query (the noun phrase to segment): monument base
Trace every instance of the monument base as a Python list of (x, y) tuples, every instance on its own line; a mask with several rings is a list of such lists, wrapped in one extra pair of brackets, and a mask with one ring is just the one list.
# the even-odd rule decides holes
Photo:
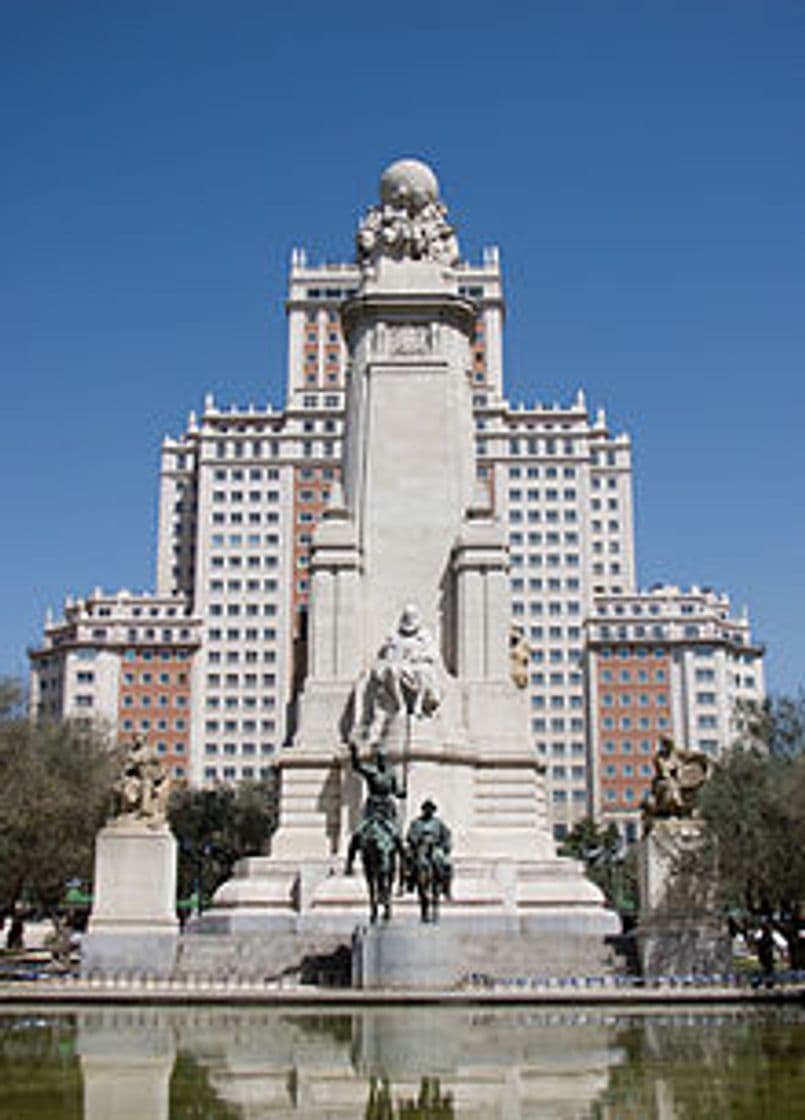
[(359, 927), (352, 937), (352, 987), (359, 989), (398, 989), (417, 990), (428, 989), (449, 990), (460, 982), (459, 959), (456, 930), (450, 925), (401, 923)]
[(732, 950), (730, 937), (704, 915), (669, 915), (659, 919), (650, 919), (638, 928), (636, 935), (642, 972), (646, 976), (682, 976), (724, 974), (731, 971)]
[(82, 946), (82, 975), (133, 972), (159, 977), (171, 975), (175, 961), (179, 927), (176, 915), (176, 842), (167, 825), (152, 826), (138, 819), (121, 817), (108, 824), (98, 835), (96, 846), (93, 910)]
[(711, 884), (682, 874), (681, 864), (685, 855), (694, 852), (702, 842), (702, 831), (699, 821), (689, 818), (656, 819), (651, 829), (641, 840), (638, 850), (638, 866), (641, 904), (640, 921), (636, 934), (641, 970), (645, 976), (681, 976), (729, 972), (731, 968), (731, 939), (715, 915)]

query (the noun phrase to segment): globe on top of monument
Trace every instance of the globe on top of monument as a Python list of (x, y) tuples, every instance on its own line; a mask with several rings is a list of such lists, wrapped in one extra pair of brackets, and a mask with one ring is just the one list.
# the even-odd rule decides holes
[(357, 261), (365, 271), (373, 269), (381, 258), (397, 261), (436, 263), (450, 267), (459, 263), (459, 249), (454, 229), (447, 220), (447, 210), (439, 198), (439, 186), (435, 174), (426, 164), (414, 159), (403, 159), (393, 163), (383, 172), (380, 182), (380, 204), (370, 208), (360, 223), (356, 239)]
[(422, 210), (428, 203), (435, 203), (439, 197), (439, 184), (434, 172), (424, 163), (415, 159), (401, 159), (388, 166), (382, 174), (380, 182), (380, 197), (384, 204), (416, 213)]

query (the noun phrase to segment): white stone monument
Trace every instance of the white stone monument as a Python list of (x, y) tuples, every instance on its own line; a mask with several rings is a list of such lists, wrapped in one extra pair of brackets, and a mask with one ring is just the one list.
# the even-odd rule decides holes
[(115, 787), (115, 815), (97, 836), (96, 844), (93, 904), (87, 931), (82, 944), (82, 973), (93, 974), (137, 973), (152, 976), (169, 976), (173, 969), (178, 939), (178, 922), (176, 916), (177, 843), (165, 820), (170, 779), (157, 753), (142, 741), (135, 739), (129, 748), (120, 778)]
[[(407, 816), (414, 816), (425, 797), (433, 798), (453, 833), (454, 895), (441, 920), (473, 935), (484, 929), (533, 942), (535, 952), (552, 939), (557, 968), (599, 967), (603, 937), (619, 931), (619, 923), (575, 861), (557, 858), (549, 828), (543, 771), (530, 738), (526, 694), (511, 681), (508, 561), (505, 529), (491, 508), (487, 491), (476, 486), (471, 393), (471, 343), (477, 310), (460, 291), (459, 253), (432, 170), (415, 160), (403, 160), (388, 167), (381, 180), (381, 205), (371, 208), (358, 230), (357, 250), (363, 278), (357, 294), (342, 306), (342, 321), (351, 356), (343, 477), (313, 538), (308, 664), (295, 741), (280, 757), (282, 779), (279, 827), (269, 857), (244, 860), (218, 894), (206, 928), (233, 931), (273, 927), (287, 932), (344, 934), (366, 915), (366, 891), (360, 877), (343, 877), (344, 854), (360, 815), (362, 789), (350, 767), (348, 745), (383, 742), (407, 790)], [(412, 657), (400, 652), (403, 639), (419, 644)]]

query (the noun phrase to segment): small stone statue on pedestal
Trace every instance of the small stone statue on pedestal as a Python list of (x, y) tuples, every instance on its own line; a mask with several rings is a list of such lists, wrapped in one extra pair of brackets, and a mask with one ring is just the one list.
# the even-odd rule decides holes
[(176, 952), (178, 925), (176, 914), (176, 842), (167, 823), (167, 806), (170, 789), (169, 774), (157, 752), (141, 738), (135, 738), (126, 748), (120, 774), (113, 787), (113, 815), (96, 839), (93, 909), (82, 947), (82, 972), (112, 974), (123, 971), (162, 976), (171, 975)]
[(644, 832), (649, 832), (654, 819), (689, 818), (696, 815), (698, 793), (711, 773), (711, 760), (705, 753), (676, 746), (671, 738), (666, 736), (660, 740), (660, 745), (654, 759), (654, 774), (650, 791), (643, 803)]
[(120, 773), (113, 787), (113, 819), (132, 818), (144, 821), (152, 828), (157, 828), (165, 824), (170, 790), (170, 776), (156, 750), (140, 737), (135, 737), (128, 746)]

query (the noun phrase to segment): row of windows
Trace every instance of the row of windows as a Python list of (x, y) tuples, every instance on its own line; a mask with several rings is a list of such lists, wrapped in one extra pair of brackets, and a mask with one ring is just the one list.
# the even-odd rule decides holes
[(279, 542), (279, 535), (275, 532), (263, 535), (258, 533), (249, 533), (244, 536), (242, 533), (231, 533), (227, 535), (220, 533), (211, 534), (211, 547), (222, 547), (226, 545), (233, 547), (260, 547), (262, 543), (267, 546), (277, 546)]
[[(545, 614), (556, 617), (560, 616), (564, 613), (571, 616), (578, 616), (581, 612), (581, 606), (579, 602), (570, 600), (566, 602), (554, 601), (544, 602), (540, 600), (533, 600), (528, 603), (528, 614), (533, 615), (541, 615)], [(513, 613), (517, 615), (525, 614), (523, 601), (515, 600), (512, 604)]]
[(557, 531), (550, 531), (543, 534), (539, 532), (531, 531), (526, 534), (520, 531), (510, 531), (509, 536), (509, 545), (518, 547), (526, 544), (530, 546), (540, 546), (544, 544), (550, 546), (559, 546), (563, 541), (565, 545), (578, 545), (580, 537), (577, 531), (565, 531), (563, 535)]
[(562, 672), (552, 672), (548, 674), (541, 672), (536, 672), (531, 674), (531, 685), (540, 686), (547, 684), (554, 686), (560, 686), (565, 684), (565, 680), (570, 685), (580, 686), (583, 682), (583, 675), (579, 672), (571, 672), (566, 675)]
[(567, 767), (563, 765), (555, 765), (551, 767), (551, 777), (556, 780), (563, 780), (569, 777), (574, 780), (584, 779), (585, 775), (585, 768), (582, 766), (577, 766)]
[[(224, 630), (217, 628), (211, 628), (208, 632), (208, 637), (211, 642), (226, 641), (238, 641), (242, 639), (248, 641), (259, 641), (261, 633), (258, 629), (248, 628), (242, 631), (235, 628)], [(263, 628), (262, 633), (262, 641), (276, 641), (277, 633), (275, 628)]]
[[(640, 753), (647, 755), (652, 753), (654, 749), (654, 745), (651, 739), (642, 739), (636, 746)], [(618, 744), (613, 740), (606, 740), (603, 745), (604, 753), (611, 755), (617, 753), (618, 749)], [(636, 745), (629, 740), (622, 740), (619, 745), (621, 754), (631, 754)]]
[[(122, 698), (122, 706), (126, 708), (136, 707), (147, 708), (151, 706), (152, 700), (151, 696), (137, 694), (136, 697), (129, 694), (124, 694)], [(172, 705), (179, 708), (185, 708), (188, 704), (188, 698), (185, 696), (179, 696), (171, 697), (162, 693), (156, 699), (156, 706), (163, 708), (168, 707)]]
[[(642, 789), (637, 792), (631, 787), (626, 787), (621, 793), (621, 800), (629, 805), (640, 799), (638, 795), (642, 795)], [(615, 803), (618, 799), (618, 792), (610, 788), (604, 791), (605, 800), (610, 803)]]
[(141, 660), (145, 662), (149, 662), (158, 659), (163, 662), (169, 662), (173, 659), (180, 661), (185, 661), (189, 659), (190, 655), (188, 651), (184, 650), (171, 651), (167, 650), (155, 651), (147, 649), (125, 649), (123, 656), (126, 661)]
[[(226, 687), (235, 687), (242, 686), (248, 688), (258, 687), (258, 674), (246, 673), (241, 676), (236, 673), (228, 673), (223, 675), (216, 673), (207, 673), (207, 687), (219, 688), (222, 684)], [(260, 679), (261, 686), (272, 687), (276, 684), (276, 675), (272, 673), (263, 673)]]
[[(558, 489), (547, 488), (544, 492), (544, 500), (549, 501), (575, 501), (577, 497), (577, 492), (575, 488), (566, 488), (560, 493)], [(510, 488), (508, 492), (508, 499), (513, 502), (528, 501), (540, 501), (540, 489), (528, 489), (525, 493), (520, 489)]]
[(604, 777), (611, 779), (620, 776), (626, 778), (633, 778), (637, 771), (641, 777), (650, 778), (652, 773), (652, 765), (644, 763), (637, 767), (631, 763), (623, 763), (619, 769), (617, 765), (613, 763), (607, 763), (604, 768)]
[[(578, 567), (580, 563), (579, 553), (567, 553), (563, 556), (558, 553), (541, 554), (535, 553), (529, 553), (527, 557), (528, 567), (542, 567), (543, 563), (548, 567), (558, 567), (563, 564), (569, 567)], [(510, 564), (514, 567), (520, 567), (524, 565), (525, 559), (524, 555), (519, 553), (511, 553), (510, 558)]]
[(237, 579), (229, 579), (225, 581), (221, 579), (210, 579), (208, 586), (210, 593), (223, 592), (226, 588), (227, 592), (276, 592), (278, 588), (278, 581), (273, 578), (261, 580), (252, 578), (244, 581)]
[[(258, 745), (254, 742), (246, 742), (239, 745), (232, 742), (225, 742), (221, 744), (214, 742), (205, 742), (205, 754), (209, 756), (218, 754), (220, 752), (226, 755), (235, 755), (240, 752), (243, 756), (252, 756), (258, 753)], [(275, 751), (275, 745), (270, 742), (261, 742), (259, 752), (263, 755), (272, 755)]]
[[(221, 511), (214, 511), (210, 518), (210, 524), (218, 526), (228, 523), (232, 525), (244, 525), (244, 514), (240, 511), (230, 511), (228, 515)], [(248, 511), (245, 522), (252, 525), (270, 524), (275, 525), (279, 523), (279, 514), (275, 511)]]
[[(225, 782), (237, 780), (238, 770), (233, 766), (224, 766), (219, 774), (218, 768), (207, 766), (204, 770), (204, 780), (210, 782), (221, 780)], [(258, 772), (252, 766), (243, 766), (239, 772), (240, 778), (247, 780), (256, 780), (258, 776), (262, 779), (270, 778), (272, 771), (272, 767), (260, 767)]]
[(651, 648), (643, 646), (633, 648), (624, 646), (619, 647), (614, 650), (608, 649), (601, 649), (599, 653), (600, 659), (607, 660), (616, 655), (619, 659), (629, 659), (634, 657), (643, 660), (650, 656), (653, 656), (658, 659), (662, 659), (666, 657), (669, 651), (662, 647)]
[[(631, 693), (621, 693), (617, 694), (617, 699), (612, 693), (604, 693), (601, 697), (601, 703), (603, 707), (610, 707), (617, 704), (622, 707), (627, 707), (632, 705), (634, 699)], [(637, 695), (637, 705), (645, 707), (649, 706), (653, 703), (660, 707), (668, 707), (668, 696), (664, 693), (641, 693)]]
[(582, 732), (584, 729), (584, 720), (578, 717), (574, 717), (568, 720), (563, 717), (553, 717), (548, 721), (543, 717), (536, 717), (531, 720), (531, 724), (533, 732), (542, 733), (549, 731), (556, 733), (561, 733), (567, 730), (574, 732)]
[(229, 617), (237, 617), (242, 614), (248, 617), (255, 617), (261, 614), (265, 616), (274, 616), (278, 613), (276, 603), (264, 602), (242, 604), (229, 602), (225, 607), (220, 603), (209, 603), (208, 613), (210, 617), (220, 617), (225, 614)]
[[(553, 592), (561, 591), (563, 587), (569, 591), (580, 591), (580, 581), (578, 577), (568, 577), (564, 579), (557, 577), (552, 577), (545, 579), (541, 577), (529, 577), (527, 581), (527, 587), (530, 592), (539, 592), (546, 590)], [(511, 591), (515, 593), (524, 591), (526, 587), (526, 581), (521, 577), (515, 577), (510, 582)]]
[(263, 556), (253, 554), (245, 557), (235, 554), (224, 555), (215, 553), (210, 555), (210, 569), (221, 569), (225, 567), (238, 568), (246, 567), (251, 569), (255, 569), (264, 566), (270, 568), (276, 568), (280, 561), (276, 555), (267, 554)]
[(539, 709), (543, 708), (547, 705), (554, 709), (561, 709), (567, 707), (577, 709), (583, 708), (583, 696), (573, 695), (566, 697), (563, 695), (552, 695), (548, 697), (540, 695), (532, 695), (531, 700), (531, 709)]
[(247, 492), (240, 490), (225, 491), (221, 490), (213, 490), (211, 497), (213, 502), (220, 503), (226, 502), (241, 503), (247, 500), (252, 503), (263, 501), (270, 503), (277, 503), (280, 499), (280, 492), (276, 490), (251, 490)]
[[(179, 672), (174, 675), (169, 672), (163, 671), (159, 672), (155, 677), (153, 673), (149, 671), (143, 671), (139, 676), (139, 683), (147, 685), (155, 683), (162, 685), (169, 684), (173, 682), (179, 685), (185, 685), (188, 681), (188, 676), (186, 672)], [(132, 685), (136, 683), (138, 678), (134, 672), (128, 670), (123, 673), (123, 682), (127, 685)], [(80, 672), (78, 675), (80, 680), (82, 675)]]
[(274, 719), (263, 719), (259, 721), (252, 719), (237, 720), (229, 719), (221, 721), (217, 719), (207, 719), (205, 723), (205, 733), (212, 734), (222, 731), (226, 733), (236, 733), (239, 728), (245, 733), (254, 733), (259, 729), (263, 732), (274, 732), (276, 727)]
[[(276, 651), (272, 649), (263, 650), (261, 655), (259, 651), (252, 649), (243, 651), (243, 661), (248, 664), (254, 664), (261, 660), (266, 663), (276, 663)], [(227, 650), (225, 657), (226, 664), (237, 664), (240, 660), (240, 650)], [(220, 664), (222, 660), (222, 652), (218, 650), (209, 650), (208, 655), (208, 664)]]
[[(205, 700), (206, 708), (214, 711), (222, 707), (229, 710), (237, 709), (241, 704), (241, 698), (234, 696), (227, 696), (223, 698), (216, 696), (207, 696)], [(260, 707), (266, 710), (274, 710), (276, 706), (276, 697), (263, 695), (260, 701)], [(255, 710), (258, 706), (256, 698), (252, 696), (242, 697), (242, 706), (246, 709)]]
[[(635, 727), (644, 730), (649, 730), (652, 726), (652, 720), (648, 717), (641, 717), (635, 720), (627, 716), (622, 716), (617, 722), (617, 727), (624, 731), (630, 731)], [(614, 730), (616, 726), (616, 722), (613, 716), (604, 716), (601, 721), (601, 726), (606, 730)], [(666, 729), (669, 725), (669, 719), (665, 716), (657, 716), (653, 724), (659, 729)]]
[[(641, 683), (647, 683), (652, 679), (656, 682), (661, 683), (666, 681), (666, 673), (665, 669), (658, 669), (654, 670), (653, 675), (649, 670), (641, 668), (633, 672), (631, 669), (622, 669), (617, 672), (618, 680), (623, 683), (630, 683), (635, 679)], [(609, 683), (613, 681), (615, 675), (613, 670), (609, 669), (602, 669), (600, 674), (602, 682)]]
[[(511, 466), (508, 470), (509, 479), (518, 479), (523, 477), (523, 471), (528, 479), (540, 478), (540, 467), (536, 466), (528, 466), (526, 469), (519, 466)], [(559, 469), (553, 466), (543, 467), (543, 476), (547, 479), (555, 479), (559, 477)], [(571, 466), (565, 466), (562, 470), (561, 475), (566, 479), (572, 479), (576, 478), (576, 468)]]
[(246, 471), (241, 468), (235, 468), (228, 470), (224, 468), (216, 468), (213, 473), (213, 481), (220, 482), (230, 480), (235, 482), (250, 481), (275, 481), (279, 479), (280, 473), (278, 468), (268, 468), (252, 467)]
[[(557, 523), (560, 519), (560, 511), (556, 509), (547, 509), (543, 511), (538, 509), (528, 509), (526, 520), (530, 523), (537, 523), (543, 521), (543, 512), (545, 523)], [(567, 508), (562, 511), (562, 520), (567, 523), (576, 523), (578, 519), (577, 509), (573, 508)], [(524, 519), (523, 510), (511, 509), (508, 516), (509, 524), (521, 524)]]
[(220, 441), (215, 442), (215, 457), (221, 461), (231, 456), (238, 459), (246, 457), (257, 459), (263, 458), (267, 454), (274, 459), (280, 455), (280, 444), (278, 440), (265, 441), (261, 440), (247, 441)]

